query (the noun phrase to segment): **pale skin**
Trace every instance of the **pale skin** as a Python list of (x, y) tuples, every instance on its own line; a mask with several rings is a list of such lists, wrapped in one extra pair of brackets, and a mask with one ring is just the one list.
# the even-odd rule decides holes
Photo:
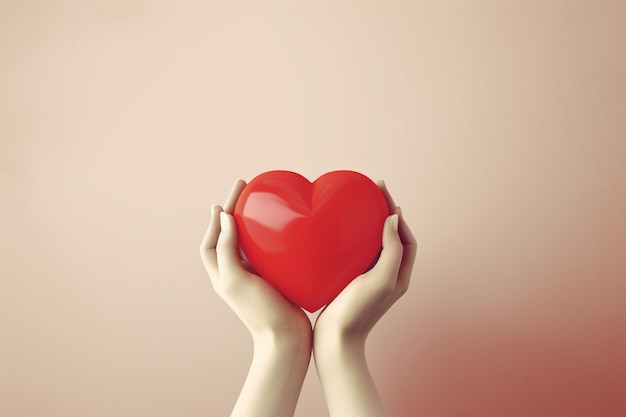
[(231, 417), (274, 417), (293, 416), (312, 352), (331, 417), (380, 417), (388, 416), (366, 363), (365, 352), (366, 339), (373, 327), (385, 313), (408, 289), (417, 246), (414, 236), (382, 181), (378, 183), (392, 213), (384, 223), (382, 238), (382, 250), (376, 263), (371, 269), (356, 278), (329, 304), (323, 309), (313, 326), (303, 310), (289, 301), (251, 269), (239, 250), (235, 223), (232, 215), (236, 201), (246, 184), (242, 179), (236, 181), (224, 205), (212, 205), (211, 210), (211, 221), (200, 248), (200, 254), (215, 291), (230, 307), (250, 331), (254, 344), (253, 360), (242, 389), (231, 413)]

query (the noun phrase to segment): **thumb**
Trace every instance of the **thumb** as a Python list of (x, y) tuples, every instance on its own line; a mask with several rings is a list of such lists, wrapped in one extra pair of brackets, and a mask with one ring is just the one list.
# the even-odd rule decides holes
[(233, 216), (223, 211), (220, 214), (220, 223), (221, 229), (216, 246), (216, 250), (218, 267), (220, 271), (230, 270), (230, 271), (243, 269), (239, 255), (238, 241), (235, 222)]
[(376, 264), (373, 269), (380, 273), (389, 277), (392, 277), (395, 282), (401, 262), (404, 249), (398, 233), (398, 214), (394, 214), (387, 217), (383, 226), (382, 241), (382, 250), (377, 263)]

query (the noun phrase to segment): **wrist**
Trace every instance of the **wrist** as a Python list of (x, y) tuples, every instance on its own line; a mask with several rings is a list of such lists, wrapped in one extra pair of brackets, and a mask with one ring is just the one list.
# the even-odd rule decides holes
[(337, 358), (347, 357), (355, 359), (365, 359), (365, 344), (367, 335), (359, 332), (349, 332), (342, 329), (335, 328), (329, 329), (316, 329), (314, 333), (313, 344), (314, 352), (317, 358), (322, 357), (322, 359), (326, 357), (339, 357)]
[(314, 340), (319, 341), (324, 341), (325, 343), (340, 347), (363, 346), (369, 333), (367, 330), (358, 326), (343, 326), (339, 325), (334, 322), (324, 321), (318, 320), (314, 329)]
[(252, 333), (255, 349), (260, 348), (267, 352), (274, 351), (285, 353), (294, 352), (310, 352), (312, 349), (312, 334), (309, 326), (308, 332), (306, 328), (286, 329), (268, 329), (256, 331)]

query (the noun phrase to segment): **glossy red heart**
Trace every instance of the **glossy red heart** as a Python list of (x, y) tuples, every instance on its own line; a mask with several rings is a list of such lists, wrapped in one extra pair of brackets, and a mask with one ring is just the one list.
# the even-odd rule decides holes
[(381, 248), (383, 223), (390, 213), (384, 196), (378, 186), (367, 177), (357, 172), (344, 170), (326, 173), (312, 183), (299, 174), (288, 171), (272, 171), (261, 174), (248, 183), (239, 196), (234, 211), (240, 247), (255, 271), (292, 302), (312, 312), (332, 301), (348, 283), (366, 270), (376, 258)]

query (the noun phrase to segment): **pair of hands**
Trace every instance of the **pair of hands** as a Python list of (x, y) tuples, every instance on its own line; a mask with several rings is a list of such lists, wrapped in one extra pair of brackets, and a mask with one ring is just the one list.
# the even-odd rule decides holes
[[(236, 181), (224, 206), (215, 205), (211, 206), (211, 221), (201, 246), (201, 255), (215, 291), (231, 308), (243, 322), (253, 335), (262, 332), (274, 332), (284, 335), (291, 333), (312, 332), (310, 322), (303, 310), (286, 299), (266, 281), (254, 273), (252, 269), (239, 250), (235, 223), (232, 215), (238, 196), (247, 184), (241, 179)], [(382, 241), (383, 249), (375, 265), (369, 270), (352, 281), (319, 315), (315, 325), (315, 333), (334, 331), (338, 336), (365, 337), (386, 311), (405, 293), (408, 288), (416, 251), (415, 239), (382, 181), (378, 184), (386, 199), (390, 209), (394, 214), (389, 216), (384, 223)]]
[[(354, 392), (343, 394), (336, 405), (328, 404), (333, 416), (333, 406), (341, 416), (346, 414), (345, 398), (355, 394), (356, 403), (362, 397), (373, 398), (373, 382), (360, 387), (360, 383), (370, 378), (364, 362), (364, 345), (368, 334), (381, 317), (408, 289), (416, 252), (416, 241), (402, 215), (382, 181), (377, 183), (387, 201), (391, 214), (385, 221), (382, 236), (382, 250), (374, 266), (350, 282), (338, 296), (321, 311), (313, 328), (307, 315), (302, 309), (285, 298), (265, 280), (256, 275), (239, 249), (235, 220), (232, 215), (238, 196), (247, 184), (241, 179), (236, 181), (223, 207), (215, 204), (211, 208), (211, 221), (200, 248), (201, 256), (215, 291), (230, 307), (248, 328), (255, 342), (255, 357), (272, 357), (271, 352), (277, 348), (288, 351), (305, 361), (307, 367), (311, 351), (314, 351), (318, 373), (326, 391), (325, 379), (329, 380), (338, 364), (328, 356), (341, 357), (347, 355), (362, 357), (362, 363), (346, 370), (348, 379), (355, 388)], [(268, 415), (282, 415), (274, 408), (272, 412), (271, 399), (259, 400), (268, 406)], [(241, 401), (249, 379), (258, 379), (252, 371), (255, 366), (254, 360), (241, 396)], [(290, 375), (291, 380), (303, 378), (306, 368), (301, 367), (296, 376)], [(254, 415), (262, 415), (256, 403)], [(294, 400), (286, 409), (296, 408)], [(378, 408), (384, 413), (379, 403)], [(242, 412), (236, 415), (246, 415)]]

